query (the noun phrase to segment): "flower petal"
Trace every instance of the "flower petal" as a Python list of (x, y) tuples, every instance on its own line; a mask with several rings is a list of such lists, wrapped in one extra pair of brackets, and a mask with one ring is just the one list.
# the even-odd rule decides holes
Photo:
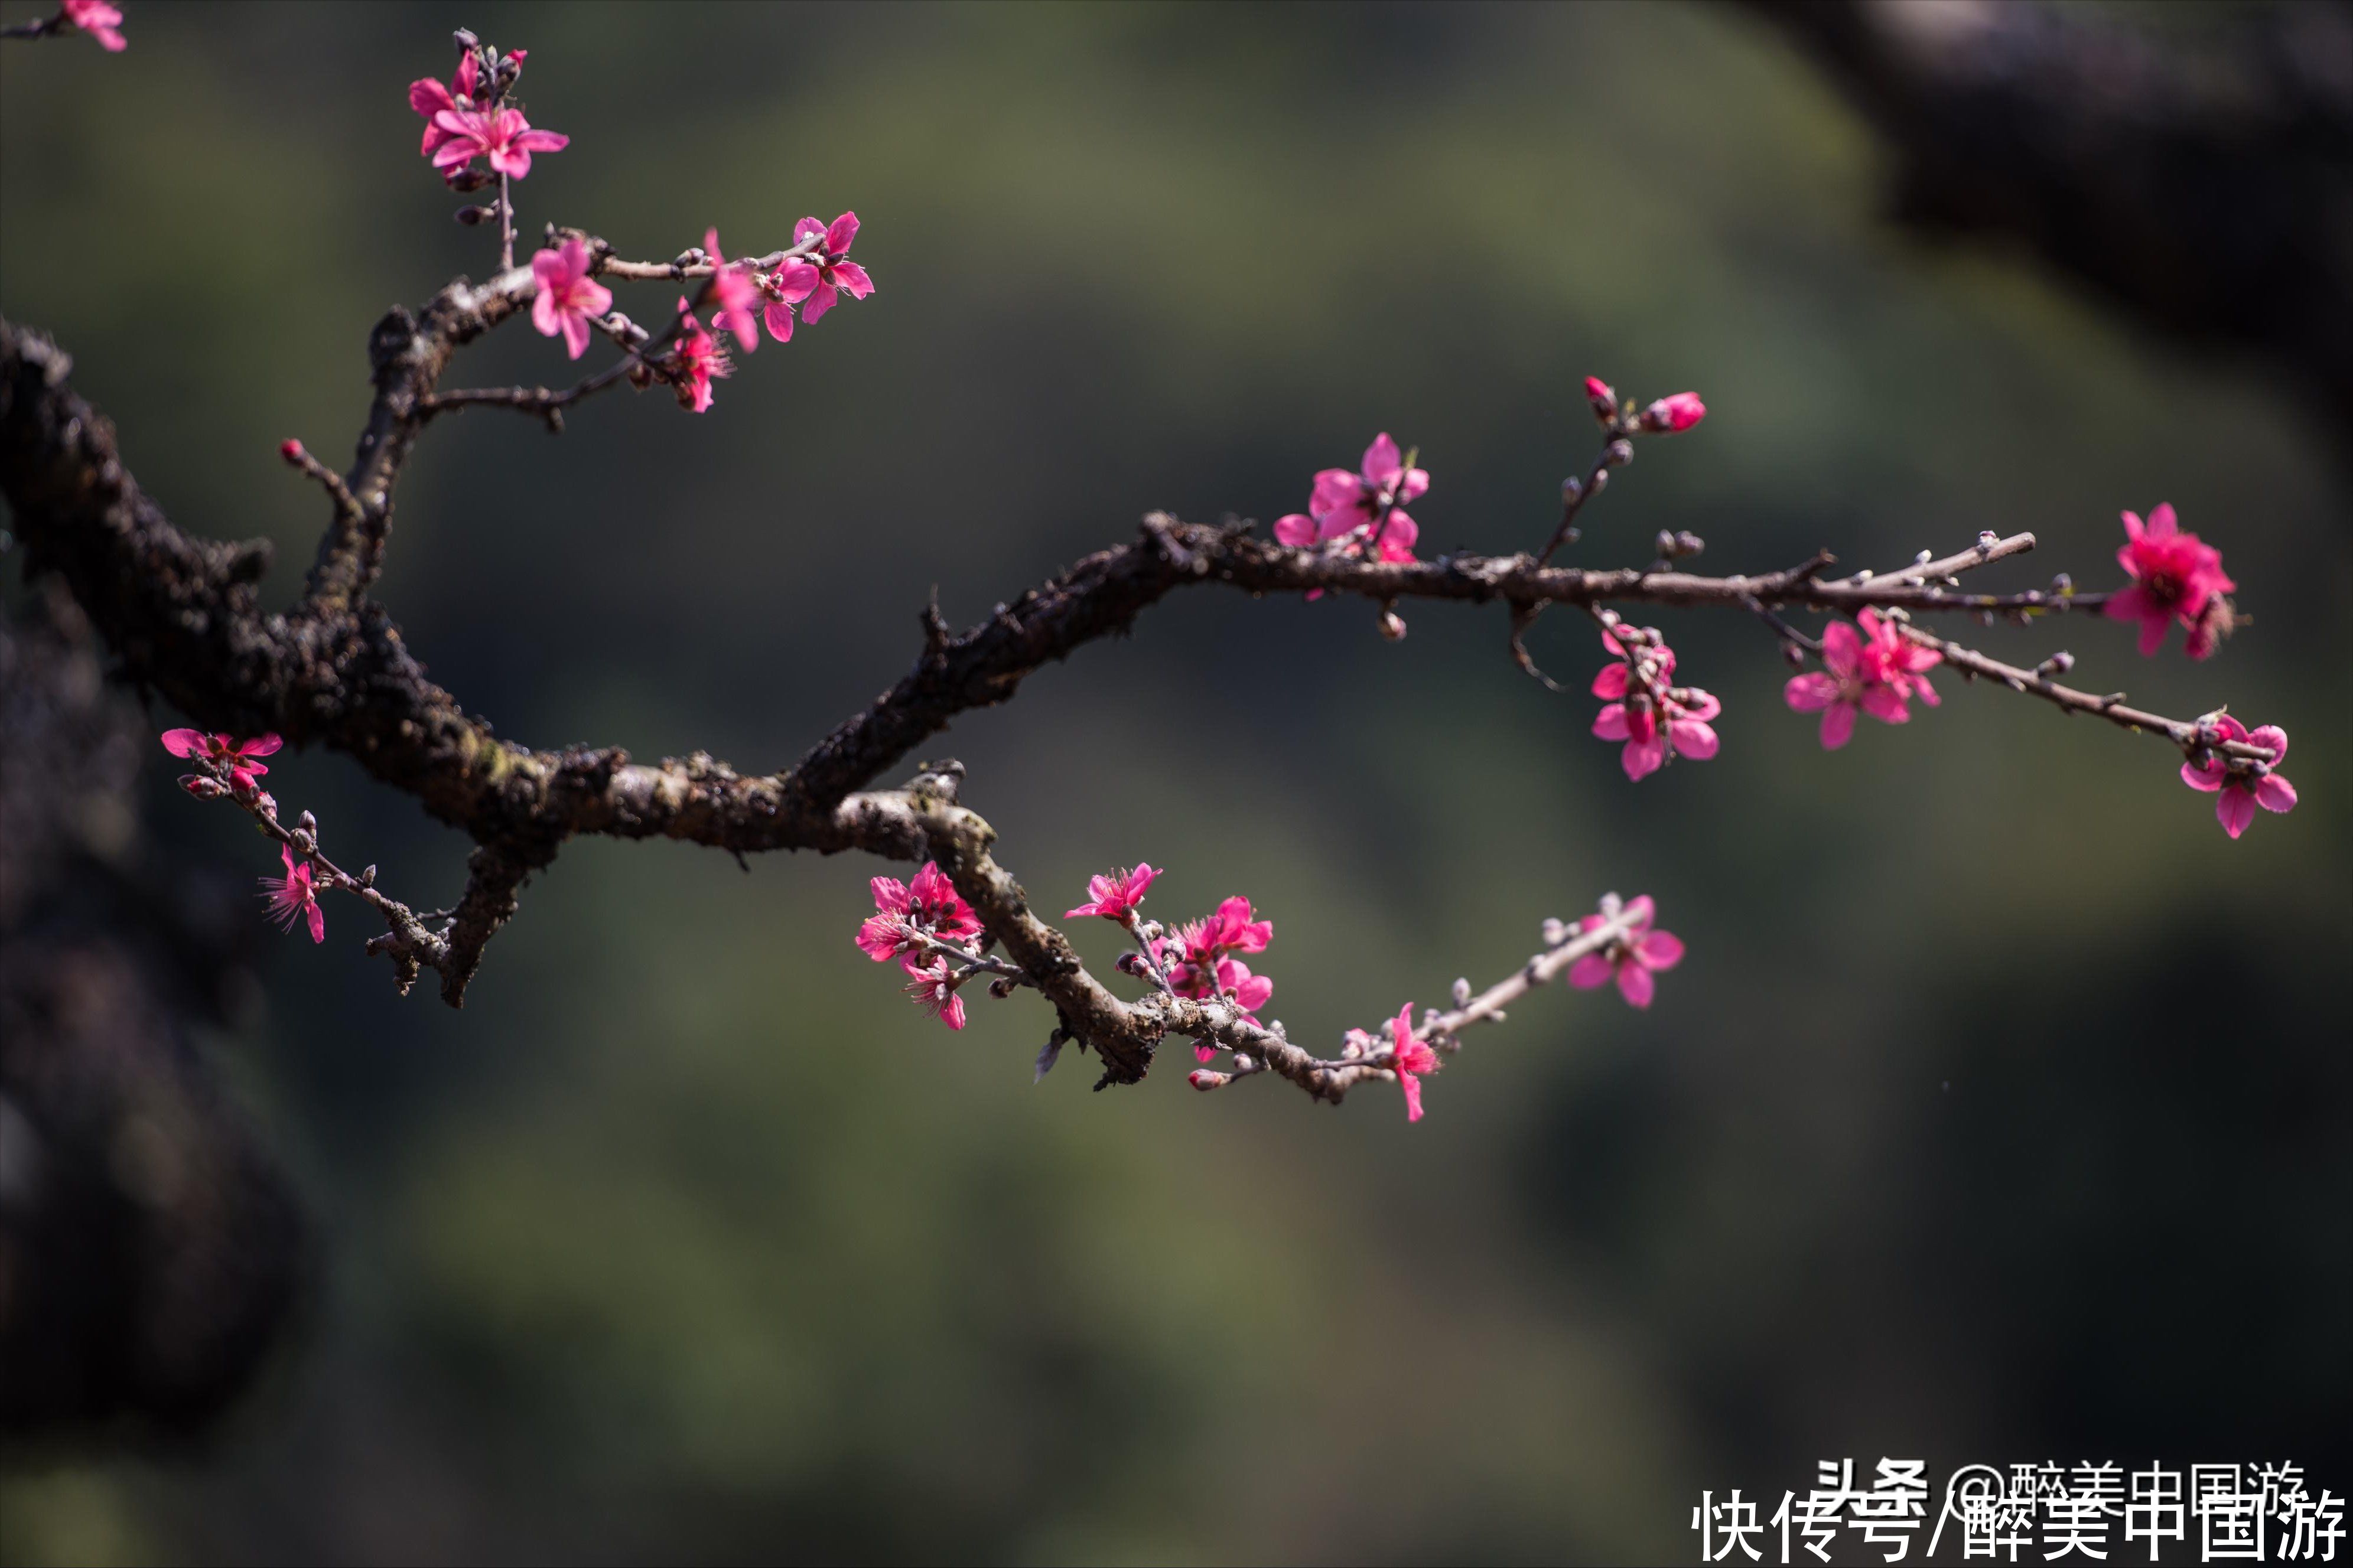
[(1682, 961), (1685, 952), (1684, 944), (1672, 933), (1662, 931), (1651, 931), (1634, 948), (1636, 958), (1641, 964), (1653, 971), (1662, 971), (1672, 968)]
[(2222, 790), (2218, 797), (2216, 816), (2234, 841), (2251, 822), (2255, 815), (2255, 798), (2252, 792), (2242, 787), (2230, 787)]
[(1606, 666), (1598, 673), (1591, 686), (1591, 694), (1609, 701), (1622, 700), (1627, 692), (1630, 678), (1629, 668), (1622, 662), (1616, 662)]
[(2254, 788), (2255, 802), (2269, 811), (2283, 814), (2292, 810), (2297, 803), (2297, 795), (2293, 784), (2275, 772), (2258, 780)]
[(854, 211), (845, 211), (826, 230), (826, 243), (828, 252), (838, 255), (851, 248), (860, 227), (860, 222)]
[(1580, 989), (1595, 989), (1612, 979), (1614, 965), (1605, 953), (1597, 952), (1584, 954), (1572, 964), (1567, 978), (1573, 987)]
[(1836, 679), (1823, 672), (1808, 672), (1791, 677), (1785, 686), (1785, 703), (1792, 710), (1802, 712), (1819, 711), (1830, 706), (1838, 698), (1840, 688)]
[(1648, 1008), (1653, 1000), (1655, 985), (1651, 970), (1637, 962), (1626, 962), (1616, 965), (1616, 979), (1622, 996), (1631, 1005), (1638, 1008)]
[(1820, 729), (1820, 739), (1824, 750), (1840, 750), (1851, 740), (1856, 721), (1857, 708), (1851, 702), (1838, 702), (1824, 710)]
[(164, 731), (160, 737), (162, 744), (168, 752), (178, 757), (189, 758), (206, 753), (209, 749), (209, 738), (203, 732), (190, 728), (179, 728)]

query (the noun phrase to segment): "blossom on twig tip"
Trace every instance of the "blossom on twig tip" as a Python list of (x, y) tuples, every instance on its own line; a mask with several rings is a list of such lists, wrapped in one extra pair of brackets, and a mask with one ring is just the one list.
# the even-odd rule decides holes
[(2111, 618), (2141, 622), (2138, 647), (2143, 656), (2156, 655), (2175, 619), (2187, 628), (2186, 650), (2194, 660), (2210, 657), (2227, 624), (2222, 596), (2237, 587), (2222, 570), (2221, 551), (2201, 542), (2196, 533), (2179, 530), (2173, 506), (2162, 502), (2153, 509), (2145, 525), (2137, 513), (2127, 510), (2120, 514), (2128, 540), (2118, 551), (2118, 561), (2134, 583), (2107, 600), (2105, 614)]
[[(813, 325), (836, 304), (841, 292), (861, 300), (874, 292), (874, 283), (861, 265), (845, 259), (860, 229), (859, 220), (854, 211), (841, 213), (829, 226), (807, 216), (795, 227), (795, 246), (819, 241), (807, 258), (795, 258), (782, 264), (771, 280), (786, 303), (801, 303), (800, 320)], [(779, 338), (790, 336), (789, 324)], [(773, 331), (776, 322), (772, 314), (769, 323)]]
[(1683, 392), (1659, 399), (1645, 407), (1640, 417), (1642, 429), (1654, 433), (1680, 433), (1695, 426), (1705, 416), (1705, 405), (1695, 392)]
[(2298, 800), (2294, 786), (2275, 771), (2286, 753), (2288, 739), (2284, 728), (2268, 725), (2251, 730), (2225, 712), (2211, 720), (2211, 729), (2221, 742), (2244, 742), (2270, 749), (2273, 754), (2269, 763), (2252, 763), (2206, 752), (2203, 762), (2185, 761), (2179, 773), (2184, 784), (2203, 793), (2217, 793), (2217, 818), (2234, 841), (2253, 821), (2257, 805), (2278, 815), (2293, 810)]
[(69, 23), (90, 36), (108, 52), (120, 52), (127, 47), (127, 40), (119, 28), (124, 16), (119, 8), (104, 0), (61, 0), (61, 12)]
[(168, 753), (184, 758), (201, 758), (227, 768), (231, 785), (240, 792), (252, 789), (259, 775), (268, 773), (269, 768), (254, 760), (277, 753), (283, 746), (282, 739), (275, 732), (239, 742), (224, 732), (209, 733), (182, 727), (164, 731), (159, 739)]
[[(1642, 894), (1624, 906), (1630, 917), (1626, 935), (1604, 949), (1583, 955), (1569, 968), (1569, 984), (1579, 989), (1593, 989), (1614, 978), (1624, 999), (1634, 1007), (1648, 1008), (1654, 996), (1653, 973), (1673, 968), (1684, 955), (1683, 942), (1668, 931), (1651, 929), (1655, 910), (1651, 896)], [(1577, 923), (1580, 933), (1599, 929), (1609, 922), (1610, 915), (1600, 913), (1586, 916)]]
[(910, 968), (909, 973), (915, 977), (903, 987), (927, 1015), (937, 1018), (952, 1030), (962, 1030), (967, 1021), (964, 1001), (957, 993), (958, 983), (945, 958), (941, 958), (928, 968)]

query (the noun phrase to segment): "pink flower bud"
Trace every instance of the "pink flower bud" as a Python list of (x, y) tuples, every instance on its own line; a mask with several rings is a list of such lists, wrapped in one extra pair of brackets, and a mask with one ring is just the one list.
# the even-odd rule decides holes
[(1229, 1074), (1206, 1069), (1197, 1069), (1188, 1074), (1187, 1082), (1198, 1090), (1205, 1092), (1222, 1087), (1231, 1081)]
[(1705, 416), (1705, 406), (1696, 393), (1683, 392), (1655, 401), (1643, 410), (1641, 419), (1643, 429), (1658, 433), (1678, 433), (1688, 429), (1699, 423)]
[(308, 455), (303, 444), (297, 438), (288, 438), (280, 444), (279, 450), (282, 458), (290, 464), (299, 466), (304, 462)]
[(228, 792), (217, 781), (197, 774), (182, 774), (177, 782), (185, 791), (198, 799), (213, 799), (221, 797)]
[(1611, 386), (1596, 376), (1588, 376), (1585, 381), (1585, 388), (1591, 406), (1598, 418), (1606, 422), (1615, 417), (1618, 407), (1617, 395)]

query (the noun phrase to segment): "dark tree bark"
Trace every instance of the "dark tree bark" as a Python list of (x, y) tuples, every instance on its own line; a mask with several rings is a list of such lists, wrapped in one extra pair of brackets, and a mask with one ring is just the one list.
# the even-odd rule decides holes
[(1892, 206), (1898, 220), (1930, 237), (2015, 241), (2134, 321), (2179, 343), (2245, 353), (2275, 373), (2353, 452), (2353, 5), (2311, 1), (2246, 9), (2234, 29), (2197, 48), (2167, 46), (2093, 6), (2052, 7), (2017, 0), (1751, 0), (1754, 6), (1816, 59), (1887, 141), (1896, 159)]

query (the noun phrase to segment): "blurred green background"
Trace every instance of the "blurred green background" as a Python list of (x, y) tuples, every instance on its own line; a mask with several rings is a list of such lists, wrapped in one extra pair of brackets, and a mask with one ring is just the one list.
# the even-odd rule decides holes
[[(2222, 703), (2291, 731), (2303, 808), (2230, 844), (2163, 746), (1947, 680), (1946, 707), (1822, 755), (1760, 628), (1704, 615), (1664, 617), (1687, 674), (1723, 697), (1723, 755), (1630, 787), (1589, 717), (1509, 667), (1500, 615), (1425, 605), (1392, 647), (1363, 606), (1183, 595), (929, 748), (962, 757), (1008, 863), (1057, 910), (1093, 870), (1149, 858), (1169, 917), (1244, 891), (1275, 920), (1273, 1013), (1311, 1043), (1502, 972), (1605, 889), (1651, 893), (1692, 953), (1643, 1016), (1608, 995), (1537, 994), (1433, 1082), (1418, 1128), (1377, 1089), (1334, 1112), (1278, 1084), (1196, 1097), (1171, 1062), (1144, 1088), (1091, 1097), (1083, 1062), (1031, 1087), (1039, 1009), (982, 1001), (962, 1036), (923, 1020), (849, 942), (875, 863), (577, 842), (533, 889), (460, 1013), (392, 991), (341, 907), (327, 947), (281, 943), (220, 1057), (322, 1220), (329, 1264), (297, 1345), (227, 1427), (191, 1452), (44, 1454), (0, 1484), (9, 1559), (1685, 1560), (1699, 1491), (1804, 1489), (1816, 1459), (2296, 1458), (2344, 1494), (2353, 1371), (2344, 981), (2353, 952), (2346, 477), (2289, 398), (2250, 367), (2158, 347), (2012, 258), (1923, 247), (1882, 223), (1873, 142), (1802, 61), (1741, 12), (1698, 7), (821, 8), (131, 5), (126, 55), (61, 43), (0, 52), (0, 306), (58, 334), (144, 485), (192, 531), (273, 537), (290, 595), (323, 518), (275, 444), (345, 453), (364, 411), (368, 324), (493, 258), (419, 158), (406, 83), (448, 71), (452, 26), (528, 49), (532, 118), (574, 138), (519, 187), (523, 227), (577, 223), (656, 258), (718, 229), (737, 254), (853, 206), (878, 293), (741, 363), (706, 418), (623, 394), (581, 410), (565, 437), (483, 413), (437, 426), (406, 479), (384, 596), (438, 678), (512, 735), (781, 765), (904, 669), (930, 587), (960, 624), (1160, 509), (1272, 519), (1383, 428), (1424, 454), (1423, 551), (1530, 547), (1593, 442), (1578, 380), (1705, 395), (1707, 423), (1643, 454), (1588, 514), (1583, 563), (1640, 562), (1658, 528), (1696, 530), (1719, 570), (1786, 564), (1820, 544), (1878, 567), (2022, 528), (2043, 548), (1988, 583), (2115, 582), (2118, 510), (2168, 500), (2225, 552), (2254, 624), (2210, 664), (2135, 658), (2128, 630), (2095, 621), (1981, 634), (2003, 656), (2074, 649), (2085, 684), (2184, 715)], [(405, 897), (454, 897), (466, 846), (335, 754), (287, 756), (270, 783)], [(260, 873), (268, 858), (231, 817), (177, 799), (159, 765), (149, 831)], [(465, 358), (452, 384), (563, 377), (556, 346), (517, 328)], [(1599, 661), (1589, 626), (1556, 616), (1534, 637), (1539, 660), (1579, 683)]]

